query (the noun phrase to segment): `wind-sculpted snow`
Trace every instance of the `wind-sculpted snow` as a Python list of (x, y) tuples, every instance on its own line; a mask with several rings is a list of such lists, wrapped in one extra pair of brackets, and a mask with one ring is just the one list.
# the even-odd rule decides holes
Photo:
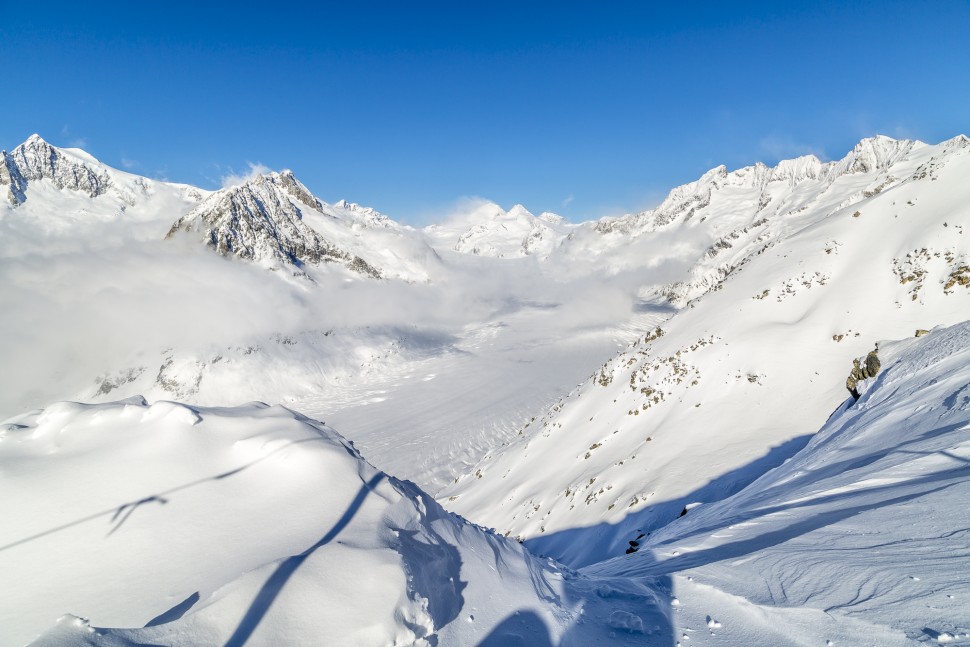
[(640, 644), (646, 635), (669, 635), (669, 611), (662, 595), (648, 584), (587, 578), (526, 552), (520, 545), (449, 514), (414, 485), (394, 479), (366, 464), (352, 445), (326, 426), (283, 408), (256, 403), (234, 408), (203, 408), (134, 398), (101, 406), (64, 402), (5, 421), (0, 436), (0, 504), (11, 521), (0, 527), (0, 561), (5, 585), (0, 593), (0, 645), (70, 646), (323, 645), (590, 645), (614, 635), (617, 644)]
[(970, 585), (965, 575), (970, 549), (970, 527), (965, 516), (970, 490), (970, 321), (947, 328), (937, 328), (921, 338), (879, 344), (883, 367), (876, 378), (864, 381), (865, 391), (859, 401), (846, 400), (802, 451), (734, 496), (719, 503), (701, 506), (644, 539), (638, 553), (586, 569), (588, 575), (624, 574), (629, 577), (674, 575), (674, 590), (680, 602), (677, 635), (688, 634), (692, 644), (739, 645), (771, 644), (771, 625), (787, 628), (780, 644), (877, 645), (970, 644), (970, 618), (967, 614)]
[[(847, 400), (802, 450), (725, 501), (696, 507), (661, 528), (630, 541), (635, 551), (574, 571), (526, 553), (519, 545), (449, 514), (416, 487), (389, 477), (363, 461), (352, 445), (325, 426), (279, 407), (202, 408), (137, 399), (101, 405), (61, 403), (5, 421), (0, 437), (0, 503), (15, 521), (0, 528), (0, 564), (6, 577), (0, 613), (3, 645), (120, 647), (214, 645), (593, 645), (854, 645), (969, 644), (965, 563), (970, 551), (970, 532), (960, 514), (970, 497), (970, 328), (970, 321), (901, 342), (880, 344), (883, 370), (862, 384), (861, 400)], [(580, 530), (573, 541), (594, 541)]]
[[(454, 636), (482, 636), (508, 612), (531, 607), (553, 626), (557, 607), (544, 601), (532, 584), (561, 592), (563, 577), (558, 570), (529, 556), (519, 546), (453, 518), (414, 486), (390, 478), (365, 463), (351, 445), (323, 425), (281, 408), (255, 404), (233, 409), (202, 409), (166, 402), (151, 405), (135, 400), (101, 405), (59, 404), (7, 421), (0, 444), (3, 509), (16, 522), (3, 525), (0, 555), (5, 580), (1, 644), (20, 645), (32, 640), (68, 611), (88, 621), (62, 621), (41, 644), (271, 645), (290, 644), (456, 644)], [(488, 602), (492, 590), (508, 589), (508, 599)], [(88, 630), (87, 624), (148, 629)]]

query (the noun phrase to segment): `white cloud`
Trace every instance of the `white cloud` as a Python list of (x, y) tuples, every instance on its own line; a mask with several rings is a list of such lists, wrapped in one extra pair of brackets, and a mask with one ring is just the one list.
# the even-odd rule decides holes
[(570, 203), (572, 203), (574, 199), (574, 196), (575, 195), (571, 194), (565, 198), (562, 202), (561, 204), (563, 207), (567, 207)]
[(141, 165), (138, 162), (130, 159), (123, 155), (121, 161), (122, 166), (126, 169), (132, 169)]
[(258, 176), (271, 172), (273, 170), (260, 163), (247, 162), (249, 168), (247, 173), (237, 173), (230, 168), (230, 172), (220, 178), (220, 184), (222, 188), (228, 188), (241, 185), (253, 179)]

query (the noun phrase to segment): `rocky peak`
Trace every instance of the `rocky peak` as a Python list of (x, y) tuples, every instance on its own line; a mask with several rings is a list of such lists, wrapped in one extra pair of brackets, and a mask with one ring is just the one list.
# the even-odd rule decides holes
[(827, 166), (816, 156), (811, 154), (792, 159), (780, 161), (772, 170), (770, 181), (784, 181), (793, 186), (799, 182), (808, 179), (816, 180), (822, 177)]
[(299, 181), (289, 169), (285, 169), (278, 174), (273, 174), (269, 176), (285, 190), (288, 194), (301, 202), (318, 210), (322, 208), (322, 202), (311, 194), (307, 188)]
[(885, 170), (903, 158), (915, 147), (925, 145), (920, 142), (913, 140), (898, 140), (882, 135), (861, 140), (846, 157), (836, 163), (834, 167), (836, 175), (873, 172)]
[(59, 189), (67, 189), (84, 192), (91, 197), (96, 197), (106, 192), (112, 182), (104, 168), (93, 168), (82, 161), (49, 144), (35, 133), (10, 153), (2, 152), (2, 165), (0, 165), (0, 184), (8, 187), (8, 201), (16, 207), (27, 199), (26, 190), (29, 182), (46, 179)]
[(303, 266), (334, 262), (339, 263), (356, 272), (379, 278), (381, 273), (362, 259), (349, 253), (327, 240), (303, 221), (303, 209), (321, 210), (323, 204), (289, 171), (259, 175), (243, 184), (215, 192), (184, 217), (173, 224), (166, 238), (170, 238), (180, 231), (200, 232), (206, 245), (225, 256), (235, 256), (274, 268), (291, 267), (302, 273)]

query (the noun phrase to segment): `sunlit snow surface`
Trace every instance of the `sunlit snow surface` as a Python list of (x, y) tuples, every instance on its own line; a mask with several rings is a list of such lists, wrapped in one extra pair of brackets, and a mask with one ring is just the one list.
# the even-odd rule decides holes
[[(970, 303), (970, 141), (961, 136), (937, 145), (879, 137), (863, 140), (842, 160), (824, 163), (813, 156), (730, 171), (720, 166), (672, 192), (653, 211), (579, 224), (482, 202), (438, 227), (414, 230), (356, 204), (324, 204), (283, 173), (243, 180), (268, 189), (285, 211), (340, 248), (382, 270), (382, 281), (348, 263), (254, 262), (213, 253), (199, 230), (165, 238), (175, 221), (190, 213), (203, 217), (222, 196), (112, 170), (80, 150), (55, 149), (33, 136), (0, 172), (0, 256), (0, 419), (32, 409), (7, 421), (0, 442), (0, 582), (0, 644), (21, 645), (44, 632), (43, 644), (146, 645), (339, 644), (540, 645), (636, 644), (817, 645), (967, 644), (965, 561), (966, 324)], [(842, 407), (850, 362), (878, 345), (884, 369), (857, 404)], [(443, 512), (444, 506), (496, 531), (486, 531)], [(274, 212), (255, 213), (272, 232)], [(255, 399), (288, 406), (242, 405)]]
[(509, 644), (794, 645), (902, 645), (916, 642), (970, 644), (969, 583), (964, 574), (970, 539), (964, 514), (970, 491), (970, 322), (883, 346), (883, 372), (865, 384), (863, 398), (840, 408), (800, 453), (726, 501), (699, 507), (645, 539), (640, 550), (575, 572), (528, 554), (519, 545), (449, 515), (418, 489), (373, 469), (336, 432), (283, 408), (254, 404), (232, 409), (206, 409), (165, 402), (150, 405), (138, 400), (100, 405), (61, 403), (6, 421), (0, 443), (0, 506), (9, 520), (0, 533), (0, 565), (5, 575), (2, 608), (3, 644), (20, 645), (44, 633), (35, 645)]

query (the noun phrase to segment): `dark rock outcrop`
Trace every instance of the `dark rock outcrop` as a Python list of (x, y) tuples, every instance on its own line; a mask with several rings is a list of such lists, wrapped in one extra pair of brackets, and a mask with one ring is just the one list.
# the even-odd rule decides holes
[(846, 381), (846, 387), (850, 392), (855, 400), (859, 400), (858, 384), (862, 381), (869, 378), (875, 377), (881, 369), (881, 363), (878, 357), (878, 349), (869, 352), (863, 361), (857, 358), (853, 360), (853, 367)]

